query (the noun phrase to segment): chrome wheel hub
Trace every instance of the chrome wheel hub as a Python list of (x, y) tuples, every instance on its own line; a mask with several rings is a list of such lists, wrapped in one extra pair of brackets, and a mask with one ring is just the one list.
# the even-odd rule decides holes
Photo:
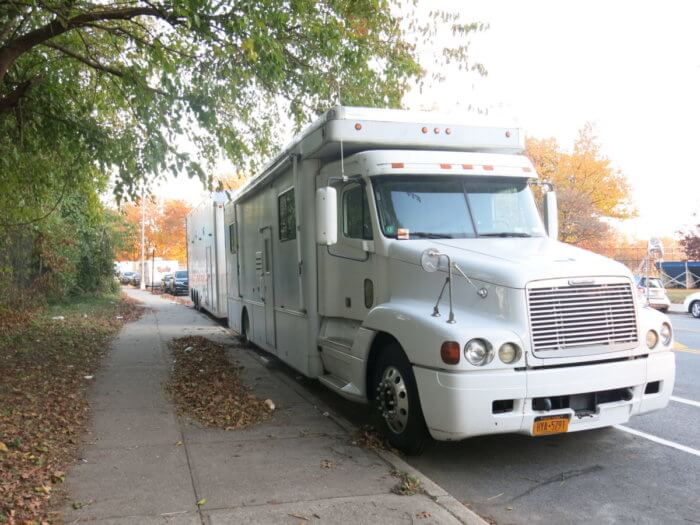
[(696, 317), (700, 317), (700, 302), (698, 301), (697, 301), (693, 303), (692, 308), (692, 314)]
[(390, 366), (385, 369), (376, 391), (376, 398), (379, 410), (386, 422), (392, 432), (399, 434), (404, 431), (408, 422), (409, 409), (408, 394), (405, 381), (398, 369), (392, 366)]

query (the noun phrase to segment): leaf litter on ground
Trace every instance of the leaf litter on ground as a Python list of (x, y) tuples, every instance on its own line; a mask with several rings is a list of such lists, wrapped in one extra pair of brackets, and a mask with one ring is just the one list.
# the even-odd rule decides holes
[(176, 405), (179, 413), (195, 420), (203, 426), (222, 428), (228, 430), (240, 429), (270, 419), (274, 405), (270, 400), (261, 400), (254, 395), (251, 388), (243, 382), (240, 376), (241, 367), (230, 361), (227, 356), (225, 347), (201, 336), (189, 336), (173, 340), (169, 345), (175, 361), (166, 388)]
[[(9, 524), (53, 522), (61, 520), (55, 510), (66, 495), (58, 488), (65, 478), (65, 470), (74, 460), (90, 414), (86, 394), (90, 382), (85, 377), (94, 375), (111, 339), (126, 322), (139, 318), (144, 308), (125, 296), (118, 302), (113, 296), (77, 298), (64, 305), (14, 311), (0, 310), (0, 439), (0, 510), (0, 522)], [(56, 323), (57, 312), (63, 319)], [(115, 320), (115, 314), (120, 314), (122, 320)]]

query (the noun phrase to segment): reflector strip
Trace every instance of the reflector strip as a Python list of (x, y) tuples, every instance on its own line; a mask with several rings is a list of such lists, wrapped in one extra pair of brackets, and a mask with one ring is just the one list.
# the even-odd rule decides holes
[(471, 164), (462, 164), (462, 169), (469, 169), (469, 170), (474, 168), (475, 167)]
[(452, 167), (452, 165), (451, 164), (441, 163), (440, 166), (443, 169), (451, 169)]
[(396, 163), (391, 163), (391, 167), (397, 169), (405, 168), (404, 167), (404, 163), (394, 162)]
[(489, 171), (493, 171), (494, 169), (495, 168), (491, 165), (484, 165), (483, 168), (484, 170)]

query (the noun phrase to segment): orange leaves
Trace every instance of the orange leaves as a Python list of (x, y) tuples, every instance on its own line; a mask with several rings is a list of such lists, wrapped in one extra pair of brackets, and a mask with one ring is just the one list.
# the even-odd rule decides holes
[(609, 227), (599, 219), (604, 217), (622, 219), (633, 217), (635, 212), (630, 202), (630, 190), (626, 177), (618, 170), (614, 168), (611, 161), (601, 153), (600, 147), (591, 124), (586, 124), (579, 132), (578, 136), (570, 152), (561, 148), (555, 139), (528, 139), (525, 153), (533, 163), (541, 178), (554, 183), (560, 202), (560, 231), (563, 241), (578, 244), (595, 239), (607, 234)]
[(186, 247), (185, 218), (191, 209), (187, 202), (180, 200), (166, 200), (159, 202), (149, 198), (144, 201), (145, 210), (142, 209), (140, 204), (128, 203), (122, 207), (122, 214), (128, 226), (128, 238), (124, 248), (115, 255), (118, 260), (138, 260), (140, 256), (140, 239), (142, 210), (145, 214), (145, 241), (147, 258), (155, 251), (156, 256), (165, 259), (174, 259), (183, 264), (186, 262)]

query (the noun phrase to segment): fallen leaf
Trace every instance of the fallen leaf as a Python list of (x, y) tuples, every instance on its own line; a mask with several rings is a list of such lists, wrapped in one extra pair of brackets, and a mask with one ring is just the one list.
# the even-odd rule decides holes
[(335, 463), (331, 460), (323, 459), (320, 464), (321, 468), (326, 469), (331, 469), (335, 467)]
[(508, 511), (512, 511), (513, 509), (513, 507), (511, 506), (507, 506), (506, 509)]
[(426, 519), (431, 517), (432, 515), (430, 512), (426, 511), (421, 511), (416, 514), (416, 516), (420, 519)]
[(275, 406), (274, 402), (270, 399), (266, 399), (264, 402), (268, 409), (271, 411), (275, 410)]
[(306, 521), (310, 520), (309, 519), (309, 518), (301, 514), (289, 513), (288, 515), (292, 517)]
[(197, 506), (200, 507), (204, 506), (205, 505), (207, 501), (206, 498), (203, 498), (197, 501)]
[(0, 452), (5, 452), (5, 453), (9, 451), (8, 448), (5, 443), (1, 442), (0, 443)]

